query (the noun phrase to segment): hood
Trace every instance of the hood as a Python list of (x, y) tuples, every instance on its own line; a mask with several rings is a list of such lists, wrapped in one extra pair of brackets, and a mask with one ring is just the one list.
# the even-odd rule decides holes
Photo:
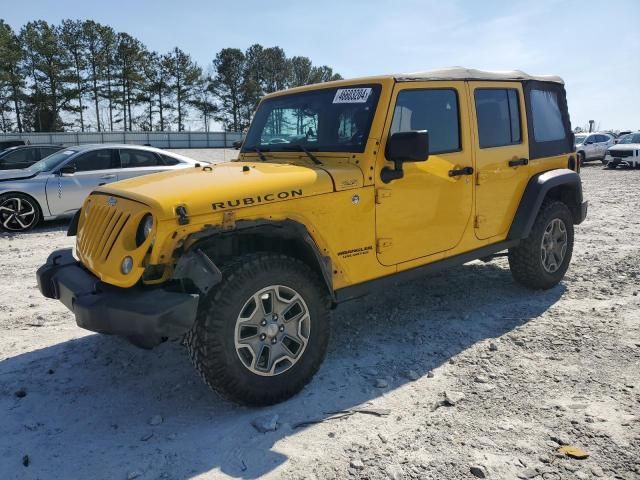
[(35, 177), (38, 173), (31, 172), (27, 170), (23, 169), (15, 169), (11, 170), (0, 170), (0, 182), (16, 180), (21, 180)]
[[(362, 185), (362, 174), (359, 168), (346, 163), (335, 168), (336, 172), (332, 178), (329, 166), (320, 168), (280, 163), (244, 162), (230, 162), (211, 166), (196, 167), (144, 176), (114, 183), (98, 188), (97, 191), (132, 199), (148, 205), (158, 212), (162, 219), (175, 218), (175, 206), (184, 205), (190, 217), (220, 211), (224, 211), (322, 194), (334, 191), (334, 177), (339, 177), (341, 184), (349, 183), (348, 188), (355, 188)], [(345, 182), (343, 178), (351, 176), (352, 182)]]
[(631, 143), (627, 144), (617, 144), (609, 148), (609, 151), (626, 151), (640, 149), (640, 144), (636, 143)]

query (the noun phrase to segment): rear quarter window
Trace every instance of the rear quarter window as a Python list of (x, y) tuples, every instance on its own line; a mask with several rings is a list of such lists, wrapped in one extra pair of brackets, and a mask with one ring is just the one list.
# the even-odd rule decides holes
[(536, 142), (545, 142), (561, 140), (565, 138), (565, 131), (563, 123), (562, 116), (556, 92), (548, 90), (532, 89), (530, 95), (532, 120), (533, 122), (534, 138)]

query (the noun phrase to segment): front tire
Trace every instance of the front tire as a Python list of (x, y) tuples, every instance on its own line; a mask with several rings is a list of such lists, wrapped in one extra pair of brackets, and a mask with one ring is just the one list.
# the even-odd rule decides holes
[(36, 226), (41, 220), (42, 216), (38, 203), (30, 196), (19, 193), (9, 193), (0, 196), (0, 229), (11, 232), (25, 232), (30, 230)]
[(206, 383), (225, 398), (248, 405), (270, 405), (287, 399), (299, 392), (315, 374), (323, 360), (329, 340), (329, 300), (326, 288), (316, 273), (301, 261), (284, 255), (260, 253), (238, 257), (223, 268), (223, 281), (209, 294), (201, 298), (195, 325), (185, 338), (192, 361)]
[(509, 249), (508, 258), (511, 271), (514, 278), (517, 282), (527, 287), (535, 289), (548, 289), (553, 287), (561, 281), (567, 271), (572, 255), (574, 239), (573, 219), (570, 211), (564, 203), (558, 201), (544, 202), (529, 235), (516, 247)]

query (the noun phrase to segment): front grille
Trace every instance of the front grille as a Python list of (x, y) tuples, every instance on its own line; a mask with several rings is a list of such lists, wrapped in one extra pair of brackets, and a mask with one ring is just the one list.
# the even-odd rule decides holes
[(82, 228), (79, 233), (78, 246), (80, 251), (85, 258), (90, 259), (95, 263), (101, 263), (106, 261), (116, 240), (126, 225), (131, 215), (114, 207), (103, 205), (98, 205), (94, 203), (91, 206)]
[(631, 150), (609, 150), (609, 152), (608, 152), (612, 157), (619, 158), (629, 157), (633, 156), (633, 151)]

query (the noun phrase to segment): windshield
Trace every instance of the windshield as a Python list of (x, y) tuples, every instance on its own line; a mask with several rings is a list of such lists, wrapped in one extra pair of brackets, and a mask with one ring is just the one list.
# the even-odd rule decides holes
[(380, 92), (380, 85), (371, 84), (352, 87), (321, 89), (276, 97), (263, 101), (258, 108), (243, 147), (243, 152), (259, 150), (264, 151), (301, 151), (301, 146), (310, 151), (353, 152), (363, 152), (365, 147)]
[(586, 135), (575, 135), (575, 142), (576, 144), (580, 144), (583, 143), (586, 138)]
[(30, 166), (26, 170), (32, 173), (38, 173), (52, 170), (68, 159), (70, 155), (78, 152), (74, 150), (69, 150), (65, 149), (52, 154)]
[(628, 134), (623, 137), (619, 142), (619, 144), (623, 144), (640, 143), (640, 133), (637, 133), (633, 134)]

